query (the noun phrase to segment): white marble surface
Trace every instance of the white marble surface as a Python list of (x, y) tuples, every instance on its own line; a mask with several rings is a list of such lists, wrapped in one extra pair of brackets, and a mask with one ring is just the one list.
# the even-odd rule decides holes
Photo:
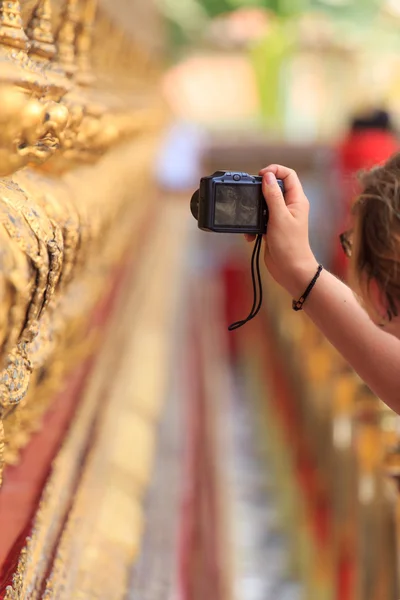
[(255, 416), (245, 398), (239, 377), (237, 373), (232, 387), (234, 394), (231, 404), (232, 409), (229, 416), (232, 439), (229, 469), (233, 521), (232, 526), (235, 549), (235, 571), (234, 582), (235, 600), (300, 600), (300, 587), (297, 583), (286, 579), (286, 548), (284, 539), (275, 526), (278, 519), (274, 495), (272, 491), (274, 482), (270, 480), (268, 466), (256, 447)]

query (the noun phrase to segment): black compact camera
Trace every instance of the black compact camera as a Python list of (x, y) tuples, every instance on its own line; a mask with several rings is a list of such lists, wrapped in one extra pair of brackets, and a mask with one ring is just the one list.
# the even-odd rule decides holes
[[(268, 209), (262, 191), (262, 177), (250, 175), (246, 173), (225, 171), (217, 171), (212, 175), (201, 179), (199, 189), (195, 191), (191, 199), (191, 211), (194, 217), (198, 222), (198, 226), (201, 230), (227, 233), (245, 233), (257, 235), (266, 233), (268, 218)], [(277, 180), (282, 192), (284, 192), (283, 180)]]

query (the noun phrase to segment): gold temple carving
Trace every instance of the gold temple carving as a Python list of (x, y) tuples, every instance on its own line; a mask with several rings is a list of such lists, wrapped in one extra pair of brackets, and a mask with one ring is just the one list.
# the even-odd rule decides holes
[[(159, 129), (164, 117), (164, 109), (157, 98), (152, 78), (142, 78), (138, 90), (138, 75), (147, 69), (137, 61), (130, 64), (130, 69), (121, 68), (120, 51), (124, 33), (108, 37), (104, 33), (114, 28), (107, 11), (94, 0), (0, 0), (0, 268), (0, 479), (7, 480), (7, 469), (20, 464), (21, 456), (34, 434), (44, 428), (43, 419), (71, 373), (84, 361), (91, 358), (103, 335), (101, 328), (92, 322), (107, 282), (130, 249), (133, 235), (147, 207), (141, 205)], [(26, 590), (33, 568), (29, 561), (38, 559), (36, 577), (44, 576), (43, 557), (31, 558), (32, 542), (22, 548), (14, 575), (7, 588), (6, 598), (40, 597)], [(47, 500), (43, 499), (42, 507), (37, 512), (35, 528), (41, 526)], [(41, 531), (33, 536), (33, 540), (50, 535), (48, 518)], [(132, 58), (135, 53), (127, 37), (123, 44)], [(71, 451), (78, 461), (78, 441)], [(83, 427), (83, 421), (76, 425), (77, 430)], [(95, 403), (90, 416), (94, 419)]]

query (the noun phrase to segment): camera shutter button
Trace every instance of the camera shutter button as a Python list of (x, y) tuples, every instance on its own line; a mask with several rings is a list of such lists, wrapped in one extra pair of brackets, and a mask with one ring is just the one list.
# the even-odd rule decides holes
[(235, 181), (239, 181), (241, 178), (242, 177), (238, 174), (234, 174), (233, 177), (233, 178)]

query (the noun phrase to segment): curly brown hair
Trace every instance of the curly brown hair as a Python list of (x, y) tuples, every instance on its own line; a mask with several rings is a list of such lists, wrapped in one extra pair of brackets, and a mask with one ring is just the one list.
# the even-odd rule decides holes
[(353, 256), (353, 270), (359, 282), (366, 277), (367, 286), (373, 278), (377, 283), (387, 299), (387, 308), (393, 315), (397, 315), (400, 304), (400, 152), (392, 157), (383, 165), (361, 174), (360, 178), (362, 191), (352, 208), (356, 221), (357, 238)]

